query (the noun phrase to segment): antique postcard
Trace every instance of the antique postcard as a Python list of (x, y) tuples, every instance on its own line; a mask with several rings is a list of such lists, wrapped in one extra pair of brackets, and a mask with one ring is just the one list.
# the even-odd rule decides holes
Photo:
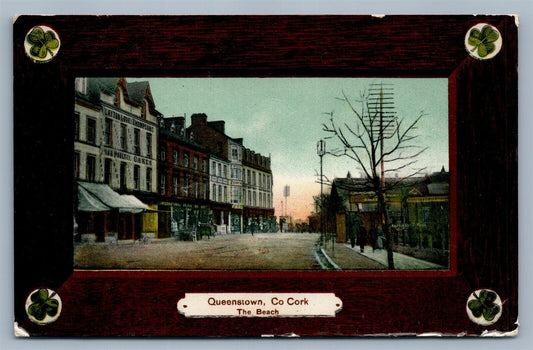
[(518, 305), (517, 162), (517, 24), (512, 16), (22, 16), (14, 21), (15, 116), (15, 321), (20, 333), (32, 336), (180, 336), (270, 337), (291, 334), (302, 337), (460, 335), (517, 334)]

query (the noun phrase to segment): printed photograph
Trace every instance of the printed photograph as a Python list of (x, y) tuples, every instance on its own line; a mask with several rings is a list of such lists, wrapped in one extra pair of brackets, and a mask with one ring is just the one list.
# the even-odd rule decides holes
[(451, 175), (449, 147), (448, 78), (248, 78), (77, 77), (75, 81), (73, 115), (74, 135), (73, 154), (75, 197), (73, 212), (74, 270), (307, 270), (311, 271), (448, 270), (450, 266), (450, 180)]

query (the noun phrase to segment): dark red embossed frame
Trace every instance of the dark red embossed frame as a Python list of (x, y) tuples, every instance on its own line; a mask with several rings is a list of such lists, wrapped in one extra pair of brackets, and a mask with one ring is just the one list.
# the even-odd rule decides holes
[[(518, 302), (517, 29), (513, 16), (77, 16), (20, 16), (14, 23), (14, 46), (15, 306), (15, 319), (31, 336), (250, 336), (295, 334), (303, 336), (413, 335), (427, 333), (478, 335), (487, 330), (507, 332), (517, 329)], [(74, 104), (74, 78), (78, 76), (269, 77), (437, 77), (449, 79), (449, 99), (451, 238), (449, 271), (401, 271), (247, 272), (73, 271), (72, 220), (72, 112)], [(343, 309), (333, 318), (187, 318), (177, 313), (176, 304), (188, 292), (334, 292), (343, 302)], [(56, 289), (64, 302), (58, 321), (42, 327), (29, 321), (24, 306), (27, 295), (38, 286)], [(41, 23), (59, 32), (62, 47), (52, 62), (36, 64), (25, 55), (23, 43), (28, 30)], [(469, 29), (480, 22), (498, 27), (504, 41), (500, 53), (490, 60), (473, 59), (464, 48), (464, 37)], [(467, 297), (481, 287), (496, 291), (503, 301), (503, 314), (495, 324), (484, 328), (470, 321), (466, 312)]]

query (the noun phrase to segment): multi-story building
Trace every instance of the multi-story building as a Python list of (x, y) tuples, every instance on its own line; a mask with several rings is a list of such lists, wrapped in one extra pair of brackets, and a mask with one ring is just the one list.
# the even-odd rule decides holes
[(246, 148), (243, 148), (242, 164), (243, 166), (243, 206), (244, 228), (246, 232), (255, 231), (271, 232), (277, 230), (274, 216), (273, 199), (273, 182), (270, 157), (266, 157)]
[[(225, 121), (208, 122), (206, 114), (192, 114), (191, 119), (191, 126), (187, 129), (194, 133), (196, 139), (211, 151), (212, 159), (217, 160), (221, 166), (227, 165), (229, 174), (228, 195), (231, 208), (227, 216), (224, 212), (218, 217), (218, 213), (223, 210), (218, 203), (213, 202), (212, 207), (217, 225), (230, 225), (229, 230), (234, 233), (239, 232), (250, 232), (257, 227), (256, 231), (267, 230), (267, 226), (263, 222), (270, 222), (274, 212), (272, 204), (272, 177), (270, 167), (270, 159), (254, 153), (254, 160), (250, 157), (245, 164), (244, 155), (246, 150), (243, 146), (243, 139), (230, 137), (225, 134)], [(243, 189), (243, 182), (245, 174), (245, 165), (248, 166), (248, 170), (253, 172), (257, 179), (247, 190), (246, 195)], [(255, 205), (246, 205), (247, 195), (251, 196), (255, 192), (256, 200)], [(211, 180), (216, 179), (211, 172)]]
[(159, 237), (168, 237), (172, 235), (185, 235), (202, 229), (211, 228), (211, 218), (209, 204), (209, 155), (207, 150), (194, 141), (194, 135), (186, 131), (184, 117), (174, 117), (170, 118), (160, 118), (159, 129), (159, 161), (158, 165), (159, 179)]
[[(148, 82), (128, 83), (124, 78), (77, 78), (75, 84), (74, 139), (74, 166), (75, 178), (82, 181), (107, 185), (112, 189), (122, 194), (133, 194), (147, 204), (150, 209), (157, 210), (156, 198), (157, 186), (155, 182), (157, 169), (156, 149), (158, 128), (157, 119), (160, 115), (155, 106)], [(95, 225), (101, 228), (91, 227), (91, 231), (95, 231), (98, 240), (104, 240), (106, 234), (117, 234), (119, 239), (140, 238), (142, 234), (154, 236), (157, 229), (157, 214), (154, 212), (142, 214), (131, 214), (130, 218), (125, 215), (116, 215), (112, 212), (103, 214), (103, 224)], [(80, 230), (83, 231), (83, 217), (80, 224)]]
[(211, 208), (213, 215), (213, 222), (217, 234), (225, 234), (231, 232), (230, 222), (232, 206), (230, 192), (231, 194), (230, 166), (228, 161), (211, 154), (210, 157), (210, 179), (209, 184), (210, 192)]
[(232, 232), (243, 232), (243, 227), (244, 223), (242, 214), (243, 206), (243, 197), (242, 176), (243, 170), (242, 161), (243, 139), (230, 139), (228, 141), (228, 156), (230, 168), (230, 192), (232, 209), (231, 213), (230, 224)]

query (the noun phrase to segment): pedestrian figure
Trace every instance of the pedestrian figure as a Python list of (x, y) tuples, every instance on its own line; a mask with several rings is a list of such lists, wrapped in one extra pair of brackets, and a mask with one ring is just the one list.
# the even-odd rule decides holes
[(375, 251), (377, 247), (376, 245), (377, 243), (378, 235), (378, 231), (376, 228), (372, 227), (369, 232), (369, 242), (372, 247), (373, 251)]
[(364, 226), (362, 224), (359, 228), (357, 237), (357, 241), (356, 244), (360, 246), (360, 251), (363, 252), (364, 252), (364, 248), (367, 242), (367, 232)]
[(350, 242), (352, 248), (354, 248), (354, 247), (356, 243), (356, 237), (358, 237), (359, 233), (359, 229), (361, 225), (361, 221), (360, 216), (356, 216), (356, 217), (348, 233)]
[(256, 220), (252, 219), (251, 226), (251, 233), (252, 237), (254, 235), (255, 225), (255, 221)]

